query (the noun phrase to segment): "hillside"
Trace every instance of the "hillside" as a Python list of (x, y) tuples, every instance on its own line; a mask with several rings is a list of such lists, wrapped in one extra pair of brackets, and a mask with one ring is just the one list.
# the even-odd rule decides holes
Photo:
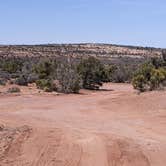
[(93, 56), (106, 57), (110, 57), (114, 58), (123, 56), (124, 57), (145, 58), (154, 57), (160, 57), (161, 55), (162, 49), (158, 48), (145, 47), (127, 46), (116, 45), (106, 44), (55, 44), (51, 44), (49, 45), (15, 45), (9, 46), (1, 45), (0, 48), (0, 56), (34, 56), (32, 57), (41, 56), (62, 56), (62, 55), (66, 56), (79, 57), (92, 55)]

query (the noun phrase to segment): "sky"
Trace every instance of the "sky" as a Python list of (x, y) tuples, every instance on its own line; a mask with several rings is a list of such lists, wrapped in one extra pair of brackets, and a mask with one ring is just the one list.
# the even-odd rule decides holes
[(166, 48), (166, 0), (0, 0), (0, 44), (44, 44), (51, 43), (49, 44), (58, 43), (104, 43), (128, 45), (149, 46)]

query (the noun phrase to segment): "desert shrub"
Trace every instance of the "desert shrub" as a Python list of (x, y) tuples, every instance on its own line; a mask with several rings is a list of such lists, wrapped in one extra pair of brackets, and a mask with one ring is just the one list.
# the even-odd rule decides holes
[(3, 78), (0, 78), (0, 85), (4, 85), (3, 86), (6, 84), (7, 80)]
[(165, 62), (166, 62), (166, 50), (163, 50), (162, 53), (162, 57)]
[(36, 69), (39, 64), (32, 61), (33, 60), (28, 60), (30, 61), (27, 61), (24, 63), (23, 64), (21, 71), (18, 78), (16, 79), (19, 85), (23, 85), (25, 86), (29, 84), (27, 83), (35, 83), (37, 79), (38, 81), (39, 77), (38, 75), (34, 70), (35, 66), (36, 67)]
[(52, 73), (53, 75), (56, 69), (56, 61), (52, 61), (49, 59), (43, 59), (45, 60), (41, 59), (39, 63), (35, 65), (34, 70), (37, 75), (38, 75), (39, 79), (48, 79), (51, 75)]
[(163, 87), (164, 86), (166, 85), (164, 84), (166, 80), (166, 69), (164, 68), (160, 68), (158, 69), (153, 69), (151, 74), (150, 83), (150, 90), (159, 89)]
[(142, 65), (135, 74), (132, 81), (133, 87), (138, 90), (142, 92), (143, 92), (150, 89), (150, 87), (149, 86), (152, 73), (153, 69), (155, 69), (155, 67), (150, 63), (146, 63)]
[(26, 86), (30, 83), (34, 83), (39, 79), (37, 75), (33, 73), (32, 74), (26, 75), (21, 75), (15, 79), (14, 83), (18, 85), (25, 86)]
[(111, 65), (105, 65), (104, 64), (103, 69), (101, 73), (102, 77), (102, 82), (111, 82), (113, 73), (115, 69), (115, 67)]
[(28, 61), (28, 60), (24, 62), (21, 70), (21, 75), (25, 76), (23, 77), (26, 78), (28, 83), (32, 83), (35, 82), (38, 77), (37, 75), (34, 71), (34, 67), (36, 64), (39, 65), (31, 60)]
[(16, 77), (15, 84), (23, 86), (27, 86), (28, 84), (28, 80), (27, 76), (23, 75), (20, 75), (17, 79)]
[(132, 82), (134, 88), (140, 91), (140, 92), (144, 92), (147, 88), (146, 86), (147, 82), (146, 79), (143, 74), (138, 74), (140, 75), (135, 75)]
[(103, 84), (104, 80), (106, 80), (108, 75), (106, 73), (104, 65), (97, 59), (93, 57), (89, 57), (88, 59), (83, 59), (78, 66), (77, 71), (78, 69), (78, 72), (82, 79), (83, 83), (83, 88), (88, 89), (99, 89), (100, 86), (102, 86), (102, 82)]
[(111, 80), (112, 82), (121, 83), (130, 82), (132, 78), (134, 70), (132, 68), (125, 65), (118, 65), (120, 66), (115, 66), (115, 68), (112, 74), (112, 78)]
[(165, 62), (163, 57), (161, 58), (157, 58), (153, 57), (152, 59), (151, 57), (151, 62), (154, 67), (158, 69), (158, 68), (166, 66), (166, 60)]
[(21, 70), (22, 66), (22, 62), (17, 59), (16, 59), (12, 58), (14, 59), (9, 59), (1, 61), (2, 65), (1, 63), (1, 68), (2, 70), (7, 72), (10, 73), (16, 73), (16, 72)]
[(165, 86), (166, 76), (166, 68), (164, 67), (162, 67), (158, 68), (150, 63), (145, 63), (145, 64), (140, 67), (140, 68), (135, 74), (132, 81), (133, 87), (138, 90), (142, 92), (150, 90), (154, 90), (159, 89)]
[(44, 90), (45, 92), (49, 92), (53, 91), (53, 87), (52, 80), (46, 79), (40, 79), (36, 81), (37, 88)]
[(35, 67), (35, 72), (38, 76), (40, 78), (36, 82), (38, 88), (48, 91), (52, 91), (55, 90), (59, 92), (66, 93), (78, 93), (81, 86), (81, 80), (79, 75), (76, 70), (76, 64), (72, 64), (72, 62), (68, 62), (67, 59), (60, 60), (58, 64), (57, 61), (53, 60), (53, 61), (46, 59), (48, 60), (41, 60)]
[(123, 83), (127, 82), (131, 83), (132, 81), (133, 76), (135, 72), (140, 66), (141, 65), (144, 63), (149, 61), (149, 59), (141, 58), (134, 58), (122, 56), (122, 57), (115, 58), (111, 58), (111, 60), (106, 59), (105, 63), (107, 64), (108, 63), (111, 65), (113, 70), (112, 71), (111, 78), (111, 82), (119, 83)]
[(35, 73), (31, 73), (26, 76), (27, 78), (27, 82), (30, 83), (34, 83), (39, 79), (37, 75)]
[(17, 87), (12, 87), (8, 89), (7, 92), (10, 93), (18, 93), (22, 91)]
[(77, 73), (76, 66), (71, 63), (67, 62), (63, 62), (58, 65), (58, 68), (56, 73), (56, 77), (58, 81), (58, 86), (56, 86), (56, 90), (60, 92), (67, 93), (78, 93), (80, 89), (82, 86), (82, 81), (80, 75)]

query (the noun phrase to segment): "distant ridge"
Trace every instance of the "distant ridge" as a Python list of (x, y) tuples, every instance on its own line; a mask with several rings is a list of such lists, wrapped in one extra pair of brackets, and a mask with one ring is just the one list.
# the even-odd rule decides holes
[(61, 46), (74, 45), (97, 45), (106, 46), (110, 46), (125, 47), (131, 48), (144, 49), (161, 50), (166, 49), (166, 48), (154, 47), (149, 46), (129, 45), (117, 44), (101, 43), (54, 43), (50, 44), (52, 43), (48, 43), (46, 44), (0, 44), (0, 47), (7, 46), (19, 46), (17, 47), (22, 46), (28, 46), (26, 47), (31, 46), (59, 46), (57, 45)]
[(73, 43), (71, 44), (46, 44), (26, 45), (0, 45), (0, 56), (64, 56), (62, 55), (68, 56), (68, 55), (76, 57), (77, 56), (91, 56), (89, 55), (96, 56), (104, 56), (109, 57), (116, 56), (145, 57), (160, 57), (162, 54), (162, 48), (149, 47), (120, 45), (115, 44), (95, 43)]

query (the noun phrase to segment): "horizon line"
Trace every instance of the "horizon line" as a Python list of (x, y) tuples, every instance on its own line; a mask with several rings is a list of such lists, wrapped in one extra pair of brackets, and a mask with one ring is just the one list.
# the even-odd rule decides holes
[(110, 45), (114, 46), (127, 47), (132, 47), (145, 48), (160, 49), (166, 49), (166, 47), (162, 47), (148, 46), (138, 45), (134, 45), (128, 44), (130, 45), (126, 44), (114, 44), (102, 42), (101, 43), (99, 42), (100, 43), (94, 42), (77, 42), (79, 43), (75, 42), (63, 42), (61, 43), (42, 43), (26, 44), (1, 44), (0, 42), (0, 46), (39, 46), (54, 45), (85, 45), (89, 44), (94, 45)]

